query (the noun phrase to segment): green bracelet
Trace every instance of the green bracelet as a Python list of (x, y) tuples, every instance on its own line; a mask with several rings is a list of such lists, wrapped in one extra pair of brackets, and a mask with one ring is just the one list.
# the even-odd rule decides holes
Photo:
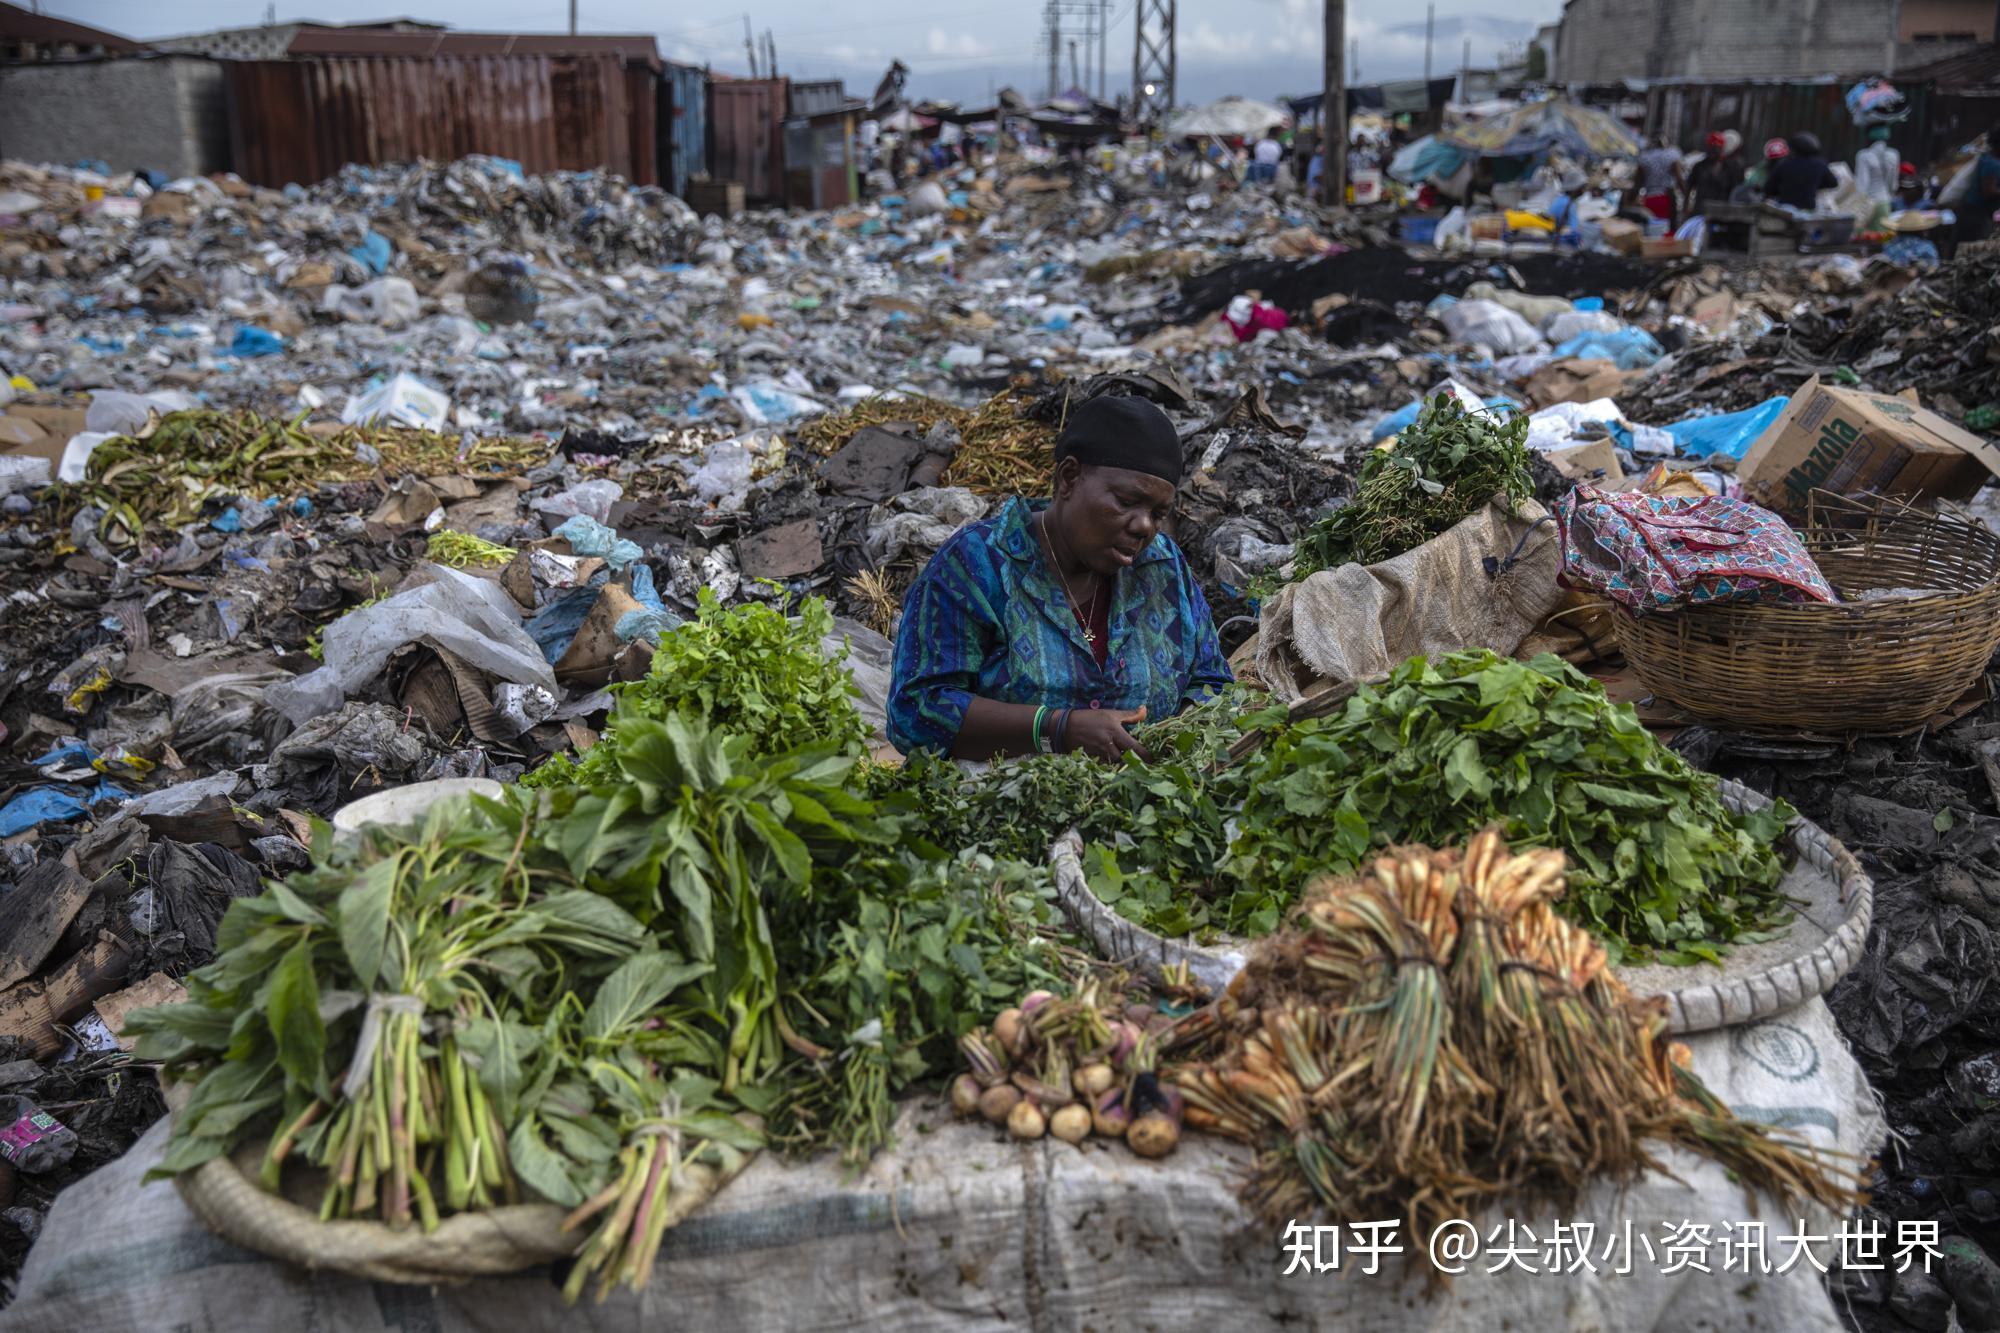
[(1042, 705), (1037, 708), (1031, 727), (1031, 740), (1034, 750), (1038, 753), (1046, 752), (1043, 741), (1041, 729), (1043, 720), (1048, 710), (1048, 705)]

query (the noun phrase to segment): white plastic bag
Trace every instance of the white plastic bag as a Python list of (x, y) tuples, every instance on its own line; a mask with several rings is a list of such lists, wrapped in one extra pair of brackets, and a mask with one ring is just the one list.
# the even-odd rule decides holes
[(1439, 318), (1453, 338), (1459, 342), (1484, 346), (1499, 355), (1524, 354), (1546, 350), (1547, 346), (1533, 326), (1517, 313), (1492, 301), (1464, 300), (1444, 310)]
[(342, 701), (379, 677), (391, 653), (410, 643), (427, 639), (474, 667), (512, 683), (537, 685), (560, 697), (560, 689), (540, 648), (522, 627), (510, 597), (495, 582), (470, 576), (438, 564), (424, 566), (435, 581), (349, 612), (326, 627), (322, 641), (325, 666), (302, 677), (273, 684), (265, 691), (265, 702), (299, 725), (339, 708)]

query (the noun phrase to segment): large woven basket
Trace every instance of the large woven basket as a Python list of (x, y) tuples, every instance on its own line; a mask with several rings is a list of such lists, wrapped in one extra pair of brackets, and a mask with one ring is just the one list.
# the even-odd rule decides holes
[[(2000, 644), (2000, 536), (1977, 522), (1920, 512), (1891, 500), (1855, 500), (1816, 492), (1800, 537), (1843, 602), (1794, 605), (1715, 605), (1615, 619), (1615, 637), (1639, 679), (1654, 695), (1696, 716), (1744, 729), (1827, 734), (1893, 733), (1909, 729), (1942, 712), (1975, 683)], [(1922, 590), (1868, 601), (1854, 598), (1880, 590)]]

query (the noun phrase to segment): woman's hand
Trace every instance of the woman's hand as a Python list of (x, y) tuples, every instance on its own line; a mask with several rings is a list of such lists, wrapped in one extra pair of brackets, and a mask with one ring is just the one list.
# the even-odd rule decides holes
[(1080, 751), (1106, 763), (1119, 763), (1126, 752), (1135, 753), (1141, 761), (1150, 763), (1153, 755), (1128, 732), (1127, 725), (1145, 720), (1147, 709), (1143, 706), (1134, 710), (1076, 708), (1070, 713), (1064, 734), (1064, 749), (1073, 752)]

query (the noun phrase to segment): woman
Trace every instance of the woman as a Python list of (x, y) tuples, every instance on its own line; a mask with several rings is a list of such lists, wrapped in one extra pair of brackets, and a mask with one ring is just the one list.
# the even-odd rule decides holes
[(1132, 723), (1171, 715), (1231, 682), (1209, 610), (1181, 551), (1159, 530), (1171, 509), (1183, 464), (1181, 441), (1165, 413), (1144, 399), (1106, 396), (1077, 406), (1056, 443), (1052, 499), (1045, 505), (1012, 499), (998, 515), (960, 530), (938, 550), (904, 599), (888, 709), (890, 740), (905, 754), (923, 748), (970, 761), (1042, 751), (1080, 751), (1110, 762), (1129, 752), (1150, 758), (1126, 728)]

